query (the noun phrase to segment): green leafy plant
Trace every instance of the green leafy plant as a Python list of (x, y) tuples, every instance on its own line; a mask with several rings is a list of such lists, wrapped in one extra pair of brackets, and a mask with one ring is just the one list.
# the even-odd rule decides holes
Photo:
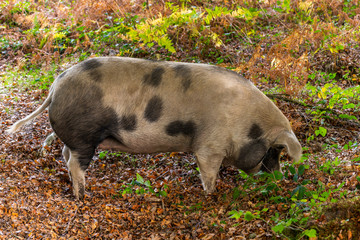
[(15, 87), (19, 89), (31, 88), (32, 89), (36, 88), (37, 89), (48, 89), (54, 80), (57, 74), (58, 67), (55, 63), (48, 66), (48, 71), (44, 72), (40, 69), (34, 66), (31, 66), (27, 69), (22, 69), (22, 71), (19, 71), (19, 68), (15, 68), (9, 69), (4, 73), (2, 81), (4, 87), (6, 88)]
[(247, 21), (251, 21), (257, 18), (260, 12), (254, 9), (239, 8), (235, 10), (230, 10), (225, 7), (206, 8), (204, 13), (195, 8), (189, 9), (185, 7), (181, 8), (171, 3), (167, 3), (166, 6), (173, 12), (168, 16), (164, 16), (160, 15), (150, 19), (143, 20), (135, 26), (128, 26), (122, 25), (125, 30), (124, 36), (133, 41), (140, 42), (150, 48), (154, 46), (155, 43), (172, 53), (176, 52), (173, 42), (174, 35), (169, 32), (180, 31), (186, 26), (190, 27), (190, 37), (199, 40), (207, 45), (213, 44), (218, 47), (224, 44), (223, 43), (219, 35), (215, 32), (211, 30), (210, 25), (212, 21), (225, 16), (229, 16), (243, 18)]
[(330, 175), (334, 174), (334, 173), (339, 165), (341, 164), (341, 162), (338, 156), (337, 158), (336, 156), (335, 160), (331, 160), (325, 161), (321, 166), (320, 164), (319, 169), (326, 173), (330, 174)]
[[(260, 173), (253, 176), (250, 176), (240, 171), (241, 177), (246, 180), (242, 186), (242, 190), (236, 188), (233, 192), (233, 200), (237, 199), (241, 195), (249, 193), (248, 190), (253, 194), (259, 193), (267, 197), (270, 202), (285, 204), (288, 208), (287, 214), (283, 215), (276, 213), (272, 218), (273, 224), (272, 230), (281, 236), (299, 239), (303, 237), (317, 237), (317, 231), (307, 224), (312, 212), (317, 211), (322, 204), (328, 201), (333, 202), (338, 201), (330, 197), (335, 193), (340, 191), (345, 183), (341, 183), (337, 188), (333, 187), (326, 187), (320, 180), (316, 183), (318, 187), (314, 189), (307, 186), (311, 183), (314, 184), (314, 182), (305, 178), (306, 169), (310, 169), (308, 164), (301, 164), (297, 165), (285, 165), (286, 168), (283, 175), (280, 171), (272, 174), (264, 173)], [(229, 218), (240, 219), (244, 219), (250, 221), (255, 218), (261, 219), (261, 211), (258, 210), (253, 212), (242, 210), (233, 210), (228, 212)], [(277, 192), (282, 190), (281, 184), (278, 182), (285, 179), (295, 182), (296, 187), (286, 196), (278, 196)], [(339, 163), (337, 159), (329, 163), (329, 166), (337, 166)], [(330, 171), (325, 165), (323, 168)], [(268, 211), (267, 208), (263, 210)]]
[(319, 127), (316, 131), (315, 129), (315, 135), (317, 136), (321, 135), (321, 136), (325, 137), (327, 133), (327, 129), (323, 127)]
[(134, 179), (129, 183), (125, 185), (123, 185), (124, 190), (119, 194), (121, 195), (135, 193), (141, 195), (145, 193), (149, 193), (153, 194), (158, 197), (165, 197), (167, 196), (167, 192), (168, 186), (165, 184), (160, 190), (154, 189), (154, 188), (149, 180), (145, 181), (143, 177), (139, 174), (137, 172), (136, 177), (136, 179)]
[(105, 159), (108, 153), (108, 151), (103, 151), (99, 152), (99, 156), (98, 154), (99, 159)]
[(249, 211), (237, 210), (233, 210), (228, 213), (229, 216), (230, 214), (230, 218), (233, 218), (237, 220), (241, 218), (242, 218), (247, 221), (251, 221), (255, 219), (261, 219), (261, 213), (267, 212), (268, 210), (268, 208), (264, 208), (261, 210), (255, 210), (253, 213)]
[[(326, 106), (330, 110), (334, 108), (340, 109), (344, 112), (340, 115), (339, 114), (340, 118), (358, 120), (355, 116), (349, 114), (348, 112), (353, 111), (358, 111), (360, 104), (360, 86), (349, 87), (344, 89), (334, 83), (327, 83), (322, 87), (316, 87), (309, 84), (305, 88), (310, 91), (309, 96), (313, 98), (313, 102)], [(319, 115), (323, 114), (326, 111), (313, 111), (312, 114)]]

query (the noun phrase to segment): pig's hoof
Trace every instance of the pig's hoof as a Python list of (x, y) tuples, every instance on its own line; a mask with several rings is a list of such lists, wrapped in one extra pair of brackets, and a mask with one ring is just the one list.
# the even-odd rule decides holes
[(40, 155), (41, 157), (46, 156), (46, 155), (48, 151), (44, 148), (42, 148), (40, 152)]
[(85, 186), (81, 183), (79, 183), (77, 187), (74, 188), (74, 194), (76, 199), (79, 200), (83, 200), (85, 195)]
[(205, 191), (206, 195), (211, 196), (209, 195), (214, 195), (216, 192), (216, 188), (215, 190), (209, 191)]
[(47, 136), (47, 137), (43, 143), (42, 146), (41, 152), (42, 156), (45, 156), (49, 151), (49, 147), (57, 137), (57, 136), (54, 132)]
[(206, 178), (204, 179), (203, 180), (203, 187), (207, 195), (214, 193), (213, 192), (216, 190), (215, 181), (216, 178)]
[(205, 191), (206, 195), (210, 195), (214, 193), (216, 190), (216, 189), (215, 185), (213, 185), (205, 187)]
[(76, 200), (80, 200), (80, 201), (84, 199), (85, 195), (85, 192), (78, 191), (80, 192), (76, 193), (74, 191), (74, 193)]

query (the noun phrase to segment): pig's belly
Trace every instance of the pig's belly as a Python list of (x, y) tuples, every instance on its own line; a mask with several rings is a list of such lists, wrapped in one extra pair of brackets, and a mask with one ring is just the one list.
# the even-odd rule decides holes
[(98, 147), (101, 149), (106, 150), (111, 150), (127, 152), (132, 152), (132, 150), (131, 149), (127, 147), (119, 141), (117, 139), (113, 138), (107, 138), (102, 142), (100, 143)]
[(136, 138), (129, 138), (122, 140), (113, 137), (107, 138), (102, 142), (100, 143), (99, 148), (103, 150), (111, 150), (124, 152), (135, 153), (144, 153), (167, 152), (191, 152), (191, 145), (192, 141), (190, 139), (184, 138), (180, 136), (176, 138), (168, 138), (163, 136), (158, 138), (156, 137), (146, 137), (140, 136)]

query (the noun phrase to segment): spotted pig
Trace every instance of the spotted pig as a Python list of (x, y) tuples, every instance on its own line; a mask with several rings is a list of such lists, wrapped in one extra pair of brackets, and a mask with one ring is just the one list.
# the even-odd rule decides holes
[(14, 124), (7, 132), (14, 132), (41, 113), (45, 108), (49, 106), (49, 119), (54, 132), (64, 142), (63, 154), (67, 164), (73, 185), (75, 198), (83, 198), (85, 190), (85, 173), (97, 147), (135, 153), (175, 152), (194, 152), (204, 189), (208, 194), (214, 191), (217, 174), (222, 163), (233, 166), (248, 172), (279, 170), (279, 155), (284, 147), (293, 159), (299, 160), (301, 156), (301, 147), (286, 118), (274, 104), (250, 82), (235, 72), (210, 65), (155, 61), (120, 57), (91, 58), (72, 67), (57, 77), (50, 89), (49, 94), (45, 101), (36, 111)]

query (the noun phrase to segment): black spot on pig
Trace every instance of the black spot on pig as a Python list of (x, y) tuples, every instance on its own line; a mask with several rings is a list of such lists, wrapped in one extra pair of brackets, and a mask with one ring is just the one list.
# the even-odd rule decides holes
[(248, 134), (248, 137), (252, 139), (256, 139), (262, 136), (263, 135), (263, 131), (261, 127), (259, 125), (255, 124), (254, 123), (251, 127), (251, 128)]
[(101, 81), (102, 77), (102, 75), (101, 70), (100, 72), (98, 68), (103, 65), (102, 64), (99, 60), (95, 59), (89, 59), (91, 60), (84, 61), (81, 66), (83, 71), (87, 71), (89, 73), (90, 77), (93, 81), (97, 82)]
[(149, 101), (145, 109), (144, 115), (145, 119), (149, 121), (149, 122), (153, 122), (157, 121), (160, 117), (162, 112), (163, 106), (163, 102), (160, 97), (157, 96), (153, 96)]
[(66, 80), (54, 94), (53, 99), (49, 107), (49, 116), (51, 125), (56, 134), (64, 143), (67, 146), (78, 155), (80, 165), (84, 170), (88, 167), (97, 146), (106, 138), (111, 136), (119, 131), (119, 120), (116, 113), (112, 108), (106, 107), (102, 104), (103, 93), (100, 88), (75, 78)]
[(185, 122), (181, 121), (173, 121), (166, 126), (166, 133), (170, 136), (176, 136), (180, 134), (183, 134), (187, 136), (194, 136), (196, 131), (196, 126), (194, 122), (192, 121)]
[(163, 75), (165, 71), (162, 67), (158, 67), (154, 69), (150, 74), (146, 74), (143, 79), (143, 83), (151, 86), (155, 87), (159, 86), (162, 80), (162, 75)]
[(121, 129), (123, 129), (129, 131), (134, 131), (136, 129), (136, 125), (137, 121), (136, 122), (136, 117), (135, 115), (131, 115), (129, 116), (122, 116), (121, 120), (120, 118), (120, 123)]
[(99, 60), (95, 59), (90, 59), (85, 61), (84, 61), (81, 66), (83, 67), (81, 68), (85, 71), (93, 70), (100, 67), (102, 64)]
[(280, 165), (279, 161), (281, 152), (283, 148), (284, 147), (270, 147), (263, 158), (262, 163), (260, 170), (266, 172), (273, 172), (274, 170), (278, 170), (280, 169)]
[(251, 169), (257, 166), (261, 161), (263, 157), (266, 153), (267, 151), (266, 142), (262, 139), (255, 139), (257, 140), (253, 140), (246, 144), (240, 149), (238, 157), (234, 164), (236, 167), (246, 171)]
[(175, 72), (175, 76), (181, 78), (181, 82), (184, 92), (188, 90), (191, 84), (191, 71), (189, 67), (184, 65), (178, 65), (174, 67)]

